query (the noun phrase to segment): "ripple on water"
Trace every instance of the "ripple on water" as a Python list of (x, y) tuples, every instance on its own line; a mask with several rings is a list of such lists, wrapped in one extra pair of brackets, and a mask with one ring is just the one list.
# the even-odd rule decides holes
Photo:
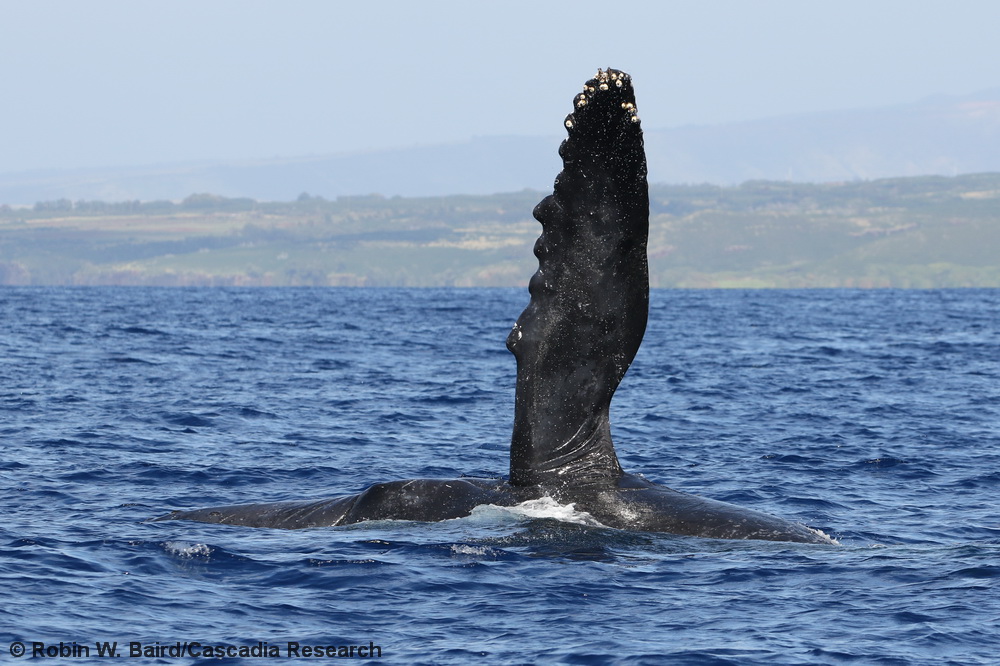
[(1000, 357), (1000, 291), (653, 291), (647, 338), (614, 403), (613, 427), (623, 465), (655, 482), (789, 517), (833, 535), (842, 546), (707, 540), (604, 529), (573, 508), (542, 500), (515, 507), (480, 507), (469, 518), (432, 524), (395, 521), (296, 531), (145, 521), (172, 508), (335, 495), (394, 478), (503, 474), (511, 425), (514, 363), (501, 341), (528, 298), (522, 290), (4, 289), (0, 293), (5, 313), (0, 364), (0, 485), (6, 489), (0, 544), (6, 611), (18, 623), (0, 630), (2, 640), (195, 640), (255, 644), (257, 640), (381, 644), (387, 659), (401, 663), (611, 663), (800, 664), (855, 663), (992, 665), (996, 662), (1000, 539), (994, 494), (1000, 479), (1000, 374), (993, 359)]

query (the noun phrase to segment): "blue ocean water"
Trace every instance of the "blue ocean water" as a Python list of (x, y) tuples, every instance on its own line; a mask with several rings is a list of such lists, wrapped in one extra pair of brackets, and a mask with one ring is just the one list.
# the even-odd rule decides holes
[[(297, 531), (266, 530), (182, 522), (143, 522), (172, 509), (254, 501), (323, 497), (358, 491), (373, 482), (403, 478), (506, 474), (515, 366), (502, 341), (528, 298), (523, 290), (1, 288), (0, 293), (0, 583), (0, 660), (9, 663), (12, 642), (89, 646), (96, 661), (95, 642), (155, 645), (266, 646), (286, 655), (288, 644), (378, 646), (386, 663), (751, 664), (997, 664), (1000, 643), (1000, 291), (654, 291), (646, 341), (612, 405), (615, 437), (623, 467), (670, 486), (796, 519), (837, 537), (841, 546), (712, 540), (606, 529), (545, 508), (531, 512), (484, 507), (468, 518), (433, 524), (390, 522)], [(192, 663), (198, 659), (166, 655), (144, 663)], [(260, 663), (260, 658), (235, 656), (218, 663)]]

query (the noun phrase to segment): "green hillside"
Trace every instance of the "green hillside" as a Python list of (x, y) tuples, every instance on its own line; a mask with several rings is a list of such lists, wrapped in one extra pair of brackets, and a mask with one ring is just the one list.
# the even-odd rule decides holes
[[(294, 202), (265, 202), (194, 194), (182, 202), (42, 202), (29, 209), (0, 206), (0, 284), (67, 285), (218, 285), (501, 286), (524, 285), (537, 266), (531, 249), (540, 229), (530, 212), (545, 193), (527, 191), (497, 195), (422, 198), (342, 197), (333, 202), (303, 194)], [(695, 186), (652, 186), (649, 255), (653, 287), (947, 287), (1000, 285), (1000, 173), (958, 176), (905, 178), (830, 184), (749, 182), (737, 187)]]

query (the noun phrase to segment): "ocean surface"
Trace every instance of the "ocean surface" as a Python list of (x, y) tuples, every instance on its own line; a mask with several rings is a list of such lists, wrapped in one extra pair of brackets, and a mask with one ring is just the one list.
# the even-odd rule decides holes
[(191, 664), (209, 648), (219, 663), (267, 663), (248, 651), (305, 657), (305, 648), (356, 647), (355, 658), (402, 664), (998, 664), (1000, 653), (1000, 290), (894, 291), (654, 291), (646, 340), (613, 403), (613, 430), (623, 467), (672, 487), (792, 518), (833, 535), (840, 546), (716, 540), (619, 531), (591, 524), (572, 508), (542, 502), (511, 509), (480, 507), (471, 517), (438, 523), (385, 522), (291, 531), (147, 520), (173, 509), (255, 501), (318, 498), (359, 491), (373, 482), (405, 478), (506, 475), (516, 367), (503, 339), (529, 298), (525, 290), (0, 288), (0, 663), (13, 663), (18, 642), (31, 654), (62, 654), (57, 663), (98, 662), (97, 644), (116, 643), (122, 657), (143, 653), (142, 663)]

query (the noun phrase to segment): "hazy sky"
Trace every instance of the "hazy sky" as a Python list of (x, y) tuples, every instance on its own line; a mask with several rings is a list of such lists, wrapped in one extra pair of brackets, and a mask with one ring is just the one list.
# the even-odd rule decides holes
[(912, 102), (935, 93), (962, 94), (1000, 86), (1000, 3), (995, 0), (732, 1), (706, 0), (624, 2), (470, 1), (173, 0), (166, 2), (130, 0), (0, 0), (0, 173), (42, 168), (148, 164), (205, 159), (236, 159), (323, 154), (462, 140), (479, 135), (558, 135), (575, 92), (599, 67), (614, 66), (634, 75), (640, 114), (648, 128), (717, 123), (783, 114)]

